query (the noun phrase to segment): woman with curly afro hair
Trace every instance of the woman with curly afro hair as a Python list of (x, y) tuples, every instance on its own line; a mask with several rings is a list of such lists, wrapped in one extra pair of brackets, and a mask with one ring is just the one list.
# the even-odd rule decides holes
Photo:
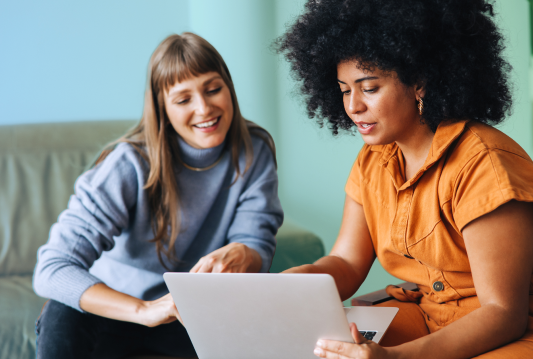
[(314, 355), (325, 358), (517, 358), (533, 358), (533, 181), (533, 162), (518, 144), (494, 127), (510, 113), (512, 101), (508, 77), (511, 67), (503, 57), (504, 41), (495, 23), (493, 5), (485, 0), (308, 0), (304, 12), (277, 42), (278, 51), (286, 55), (307, 103), (308, 114), (330, 128), (335, 136), (340, 131), (359, 132), (365, 143), (354, 164), (346, 185), (346, 198), (341, 229), (331, 253), (312, 264), (288, 269), (289, 273), (329, 273), (334, 277), (342, 300), (351, 297), (364, 281), (376, 257), (388, 272), (400, 279), (418, 284), (418, 292), (389, 285), (386, 292), (396, 299), (379, 305), (399, 307), (399, 312), (379, 345), (363, 337), (352, 323), (351, 328), (355, 344), (324, 340), (317, 342)]

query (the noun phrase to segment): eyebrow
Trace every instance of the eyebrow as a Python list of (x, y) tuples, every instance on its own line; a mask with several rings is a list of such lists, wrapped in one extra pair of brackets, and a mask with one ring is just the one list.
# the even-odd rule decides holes
[[(360, 78), (353, 82), (355, 83), (359, 83), (363, 81), (370, 80), (380, 79), (378, 77), (374, 76), (367, 76), (369, 77)], [(346, 83), (338, 79), (337, 80), (338, 82), (343, 84), (347, 84)]]
[[(178, 90), (174, 89), (170, 91), (169, 90), (168, 96), (189, 92), (191, 91), (188, 89)], [(216, 75), (207, 80), (201, 85), (206, 86), (213, 81), (217, 79), (222, 79), (222, 77), (220, 75)]]

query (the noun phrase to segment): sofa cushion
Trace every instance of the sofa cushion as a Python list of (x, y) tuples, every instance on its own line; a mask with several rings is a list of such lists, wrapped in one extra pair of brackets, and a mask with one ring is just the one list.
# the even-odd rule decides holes
[(285, 220), (276, 237), (277, 241), (276, 250), (270, 270), (271, 273), (278, 273), (287, 269), (293, 267), (314, 262), (325, 254), (324, 246), (322, 241), (318, 236), (299, 226), (286, 217)]
[(8, 277), (0, 277), (0, 316), (1, 320), (0, 331), (0, 358), (11, 358), (26, 359), (35, 358), (35, 322), (46, 300), (34, 294), (31, 283), (32, 276), (10, 276)]

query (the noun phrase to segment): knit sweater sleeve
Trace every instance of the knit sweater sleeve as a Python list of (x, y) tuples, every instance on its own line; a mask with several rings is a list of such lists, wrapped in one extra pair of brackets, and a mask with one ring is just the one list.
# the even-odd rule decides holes
[(254, 162), (249, 171), (246, 185), (241, 193), (234, 217), (228, 231), (228, 242), (240, 242), (257, 251), (262, 260), (261, 272), (268, 272), (274, 255), (276, 243), (275, 236), (283, 221), (284, 216), (278, 196), (278, 180), (276, 167), (273, 154), (265, 142), (260, 139), (258, 145), (254, 147)]
[(79, 301), (83, 293), (90, 287), (102, 281), (89, 273), (89, 269), (104, 251), (110, 251), (115, 246), (114, 237), (119, 235), (128, 225), (131, 213), (134, 208), (144, 180), (143, 162), (139, 155), (130, 145), (120, 144), (103, 162), (80, 176), (75, 185), (75, 194), (71, 196), (66, 210), (61, 213), (56, 224), (52, 226), (48, 242), (38, 250), (38, 259), (33, 278), (33, 286), (36, 293), (40, 296), (56, 300), (81, 311)]

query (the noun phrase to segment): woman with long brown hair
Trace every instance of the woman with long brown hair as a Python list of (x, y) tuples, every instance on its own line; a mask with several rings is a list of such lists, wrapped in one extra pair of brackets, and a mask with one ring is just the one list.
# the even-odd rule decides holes
[(68, 206), (51, 229), (48, 243), (39, 249), (33, 289), (41, 296), (50, 298), (36, 324), (38, 358), (117, 358), (136, 353), (157, 353), (165, 355), (194, 356), (195, 352), (184, 328), (177, 320), (180, 316), (161, 277), (165, 271), (216, 272), (267, 272), (275, 250), (275, 235), (284, 218), (277, 194), (277, 177), (274, 145), (268, 133), (242, 117), (228, 69), (219, 53), (204, 39), (192, 33), (170, 36), (157, 47), (150, 60), (143, 116), (138, 126), (103, 150), (94, 167), (80, 176)]

